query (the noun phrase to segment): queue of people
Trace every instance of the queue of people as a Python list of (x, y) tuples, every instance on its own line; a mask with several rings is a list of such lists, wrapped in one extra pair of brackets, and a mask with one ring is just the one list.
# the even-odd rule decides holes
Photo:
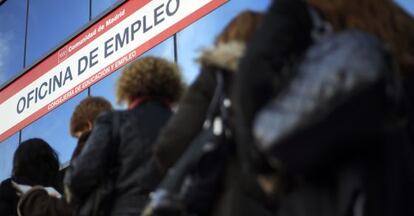
[(275, 0), (265, 14), (246, 10), (236, 16), (217, 37), (213, 45), (203, 51), (197, 60), (201, 71), (194, 82), (186, 89), (178, 65), (162, 58), (152, 56), (139, 58), (124, 69), (117, 82), (116, 93), (118, 102), (126, 105), (127, 110), (115, 111), (110, 103), (101, 97), (88, 97), (75, 108), (70, 123), (70, 134), (79, 140), (63, 179), (59, 175), (59, 159), (48, 143), (38, 138), (30, 139), (20, 144), (14, 156), (12, 176), (0, 184), (0, 214), (7, 216), (46, 216), (50, 215), (107, 216), (170, 216), (174, 215), (193, 216), (250, 216), (254, 215), (275, 216), (349, 216), (414, 215), (410, 197), (414, 192), (414, 130), (413, 125), (414, 19), (389, 0), (334, 0)]

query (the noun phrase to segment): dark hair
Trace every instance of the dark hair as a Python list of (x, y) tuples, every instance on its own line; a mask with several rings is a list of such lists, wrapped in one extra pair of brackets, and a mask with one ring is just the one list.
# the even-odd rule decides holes
[(53, 186), (53, 187), (57, 186), (58, 177), (59, 171), (59, 160), (57, 154), (51, 147), (48, 143), (41, 139), (37, 138), (33, 138), (25, 141), (20, 144), (16, 151), (14, 155), (13, 164), (13, 178), (18, 180), (22, 183), (32, 185)]

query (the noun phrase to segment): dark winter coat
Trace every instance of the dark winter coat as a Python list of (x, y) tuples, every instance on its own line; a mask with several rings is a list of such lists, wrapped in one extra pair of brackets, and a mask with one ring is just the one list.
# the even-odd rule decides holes
[[(268, 161), (279, 174), (287, 174), (289, 182), (287, 195), (280, 197), (280, 210), (278, 215), (356, 215), (363, 212), (367, 215), (411, 215), (409, 196), (413, 194), (413, 146), (408, 141), (403, 127), (406, 119), (392, 119), (398, 113), (388, 113), (387, 106), (391, 103), (385, 99), (385, 92), (384, 77), (376, 80), (375, 84), (360, 88), (358, 94), (347, 97), (345, 92), (340, 92), (336, 101), (328, 105), (319, 100), (318, 93), (329, 95), (340, 85), (327, 86), (326, 83), (337, 81), (342, 84), (350, 84), (354, 79), (347, 79), (346, 70), (335, 71), (341, 75), (334, 76), (329, 73), (331, 68), (324, 68), (314, 65), (309, 70), (308, 79), (315, 82), (305, 84), (291, 83), (296, 79), (304, 79), (303, 73), (298, 77), (293, 73), (280, 83), (284, 66), (289, 66), (288, 57), (295, 54), (299, 57), (307, 51), (305, 40), (309, 42), (309, 28), (285, 25), (280, 29), (273, 23), (266, 19), (261, 34), (251, 43), (241, 64), (236, 86), (236, 120), (238, 120), (238, 149), (242, 150), (241, 157), (249, 159), (246, 167), (255, 170), (257, 166), (257, 159), (269, 153)], [(372, 68), (372, 62), (385, 66), (378, 72), (383, 73), (384, 67), (389, 76), (393, 70), (387, 67), (390, 62), (386, 57), (386, 53), (377, 42), (373, 49), (366, 52), (366, 47), (373, 44), (364, 40), (348, 44), (356, 49), (346, 57), (334, 55), (328, 56), (322, 52), (346, 49), (347, 43), (341, 48), (331, 44), (322, 47), (308, 59), (313, 60), (326, 57), (326, 65), (348, 64), (359, 63), (361, 77), (379, 68)], [(279, 137), (279, 142), (273, 143), (274, 148), (270, 150), (262, 147), (261, 153), (257, 153), (251, 136), (252, 124), (258, 112), (274, 96), (276, 103), (281, 102), (277, 115), (263, 117), (269, 124), (264, 124), (262, 128), (273, 131), (270, 135)], [(323, 88), (315, 89), (322, 77), (317, 76), (324, 72), (328, 73)], [(281, 90), (291, 89), (290, 98), (280, 102)], [(344, 100), (348, 102), (334, 113), (328, 111), (329, 105), (343, 105)], [(305, 116), (312, 104), (318, 106), (314, 113)], [(282, 13), (281, 21), (290, 16)], [(292, 121), (302, 123), (292, 127)], [(303, 94), (298, 95), (296, 90), (301, 90)], [(274, 13), (273, 21), (278, 22)], [(311, 104), (309, 96), (315, 100)], [(309, 119), (317, 119), (313, 124)], [(304, 111), (298, 115), (298, 110)]]
[(149, 100), (128, 111), (119, 112), (121, 125), (120, 128), (115, 128), (119, 133), (120, 143), (112, 143), (112, 130), (113, 118), (111, 113), (100, 116), (96, 121), (92, 132), (84, 148), (81, 153), (72, 163), (65, 178), (65, 182), (69, 187), (75, 197), (81, 200), (85, 199), (99, 184), (108, 174), (108, 159), (114, 152), (108, 152), (112, 149), (110, 145), (119, 144), (118, 151), (116, 153), (117, 175), (115, 179), (115, 189), (111, 211), (111, 215), (129, 214), (134, 215), (139, 215), (147, 200), (149, 192), (153, 191), (159, 182), (161, 177), (159, 173), (154, 168), (152, 159), (151, 161), (153, 143), (159, 132), (171, 115), (171, 110), (164, 103)]
[(254, 117), (260, 108), (266, 104), (269, 99), (278, 94), (279, 90), (286, 84), (286, 80), (290, 75), (286, 68), (291, 62), (299, 58), (306, 49), (311, 43), (311, 33), (312, 23), (308, 12), (308, 8), (305, 2), (300, 0), (278, 0), (273, 2), (269, 10), (262, 21), (262, 25), (257, 32), (247, 47), (245, 55), (240, 63), (240, 69), (236, 76), (233, 94), (233, 98), (235, 115), (238, 152), (242, 160), (243, 169), (251, 172), (266, 171), (266, 167), (261, 161), (261, 156), (258, 154), (253, 146), (252, 127)]
[[(221, 45), (219, 47), (207, 50), (203, 53), (199, 60), (203, 66), (200, 73), (192, 85), (188, 89), (187, 93), (183, 97), (179, 104), (179, 109), (170, 120), (166, 126), (162, 131), (154, 147), (155, 155), (159, 163), (164, 171), (170, 168), (187, 148), (191, 142), (198, 134), (201, 130), (206, 117), (207, 111), (212, 99), (216, 85), (216, 78), (214, 73), (217, 69), (226, 71), (226, 78), (228, 82), (231, 79), (236, 68), (239, 60), (244, 50), (244, 46), (239, 43), (235, 42)], [(231, 83), (227, 82), (227, 89)]]
[[(17, 190), (13, 187), (12, 182), (13, 181), (19, 184), (31, 186), (34, 186), (33, 182), (24, 178), (13, 177), (3, 181), (0, 186), (0, 215), (11, 216), (17, 216), (17, 208), (19, 200), (19, 196), (17, 194)], [(55, 184), (54, 186), (51, 187), (57, 188)]]
[(414, 73), (407, 73), (404, 78), (405, 96), (406, 94), (407, 103), (408, 109), (407, 107), (409, 122), (409, 127), (410, 131), (409, 134), (411, 134), (410, 138), (414, 144)]
[[(217, 84), (215, 74), (218, 69), (225, 72), (225, 87), (228, 95), (232, 85), (232, 80), (240, 58), (243, 55), (244, 47), (241, 43), (231, 42), (226, 44), (221, 44), (214, 48), (205, 51), (199, 60), (202, 66), (201, 72), (182, 99), (177, 112), (171, 119), (161, 134), (155, 145), (155, 153), (157, 161), (165, 171), (173, 166), (186, 149), (201, 130)], [(213, 194), (219, 191), (215, 196), (215, 202), (208, 215), (222, 215), (230, 216), (235, 215), (239, 216), (246, 215), (270, 215), (266, 208), (264, 195), (258, 186), (253, 176), (242, 174), (240, 171), (239, 159), (234, 151), (228, 155), (226, 162), (220, 166), (225, 167), (225, 173), (221, 180), (219, 185), (215, 188), (211, 188), (203, 192)]]
[[(371, 215), (378, 215), (386, 199), (379, 196), (381, 190), (385, 194), (383, 182), (385, 176), (382, 168), (377, 167), (372, 164), (385, 164), (384, 151), (387, 147), (386, 136), (382, 131), (386, 124), (387, 110), (385, 73), (393, 74), (388, 55), (379, 40), (365, 33), (357, 31), (347, 31), (330, 35), (310, 48), (306, 53), (304, 60), (298, 63), (297, 72), (289, 83), (274, 100), (270, 103), (257, 115), (254, 130), (261, 150), (276, 170), (283, 169), (292, 179), (290, 191), (281, 198), (280, 216), (305, 215), (356, 215), (364, 213)], [(358, 204), (358, 199), (366, 199), (365, 203)], [(399, 144), (395, 143), (395, 149), (399, 148)], [(373, 214), (373, 210), (378, 214)]]
[(72, 216), (73, 211), (73, 207), (68, 204), (63, 198), (59, 199), (54, 197), (49, 196), (47, 192), (43, 187), (39, 186), (35, 186), (21, 197), (18, 206), (18, 210), (19, 216)]
[(17, 192), (15, 188), (13, 187), (12, 183), (12, 179), (9, 178), (1, 183), (0, 188), (0, 215), (5, 216), (17, 216), (17, 206), (19, 198), (16, 193)]

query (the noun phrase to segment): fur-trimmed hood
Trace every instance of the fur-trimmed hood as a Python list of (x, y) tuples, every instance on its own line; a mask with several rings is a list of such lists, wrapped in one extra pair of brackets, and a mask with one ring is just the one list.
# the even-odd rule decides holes
[(232, 42), (220, 44), (211, 48), (205, 49), (202, 52), (200, 56), (196, 61), (206, 68), (211, 66), (221, 68), (233, 72), (237, 71), (239, 65), (239, 61), (243, 55), (245, 50), (245, 46), (242, 42), (232, 41)]

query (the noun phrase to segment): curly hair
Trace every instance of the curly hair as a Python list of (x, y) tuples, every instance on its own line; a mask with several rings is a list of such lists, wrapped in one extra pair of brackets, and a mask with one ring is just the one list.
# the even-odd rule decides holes
[(101, 97), (87, 97), (79, 103), (75, 109), (71, 117), (70, 124), (70, 132), (73, 137), (75, 137), (77, 133), (89, 129), (89, 122), (94, 122), (96, 118), (100, 113), (113, 110), (111, 103), (105, 99)]
[(125, 102), (128, 103), (139, 97), (147, 97), (149, 98), (165, 100), (171, 103), (177, 102), (181, 96), (184, 90), (184, 86), (179, 69), (177, 65), (164, 59), (156, 57), (145, 57), (135, 61), (125, 68), (117, 83), (116, 90), (117, 102), (121, 103)]
[(311, 5), (321, 11), (323, 15), (333, 26), (336, 30), (340, 30), (354, 28), (366, 31), (380, 38), (391, 47), (398, 60), (403, 73), (412, 72), (414, 68), (414, 19), (391, 0), (310, 0), (305, 0)]
[(25, 141), (20, 144), (16, 151), (14, 155), (13, 162), (13, 178), (21, 181), (25, 184), (34, 185), (51, 186), (56, 187), (58, 183), (59, 165), (59, 159), (57, 154), (48, 143), (41, 139), (37, 138), (33, 138)]

